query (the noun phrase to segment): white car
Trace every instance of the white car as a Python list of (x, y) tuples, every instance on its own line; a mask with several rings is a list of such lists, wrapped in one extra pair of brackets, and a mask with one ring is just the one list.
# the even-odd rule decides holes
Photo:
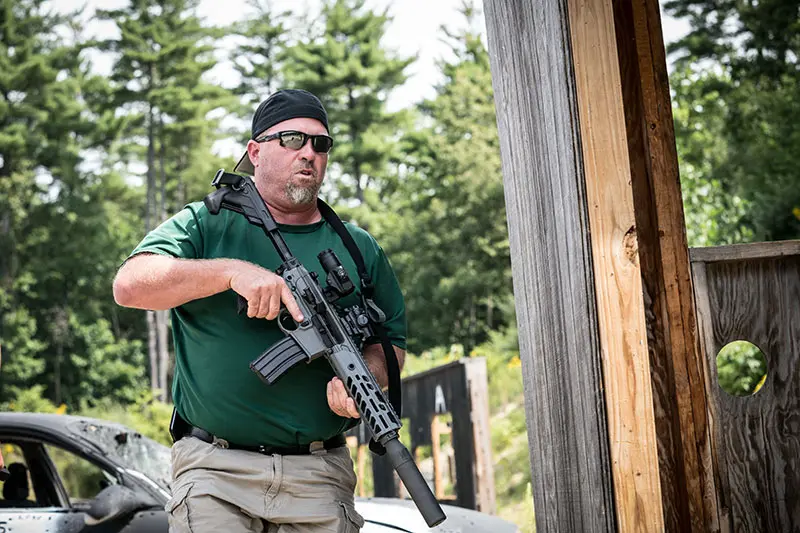
[[(32, 413), (0, 413), (0, 444), (13, 446), (15, 453), (6, 458), (13, 477), (4, 483), (0, 505), (0, 533), (39, 533), (46, 530), (51, 533), (168, 533), (168, 525), (164, 508), (169, 496), (170, 449), (122, 425), (100, 420), (76, 416)], [(453, 506), (443, 505), (447, 519), (436, 528), (428, 528), (411, 500), (380, 498), (356, 498), (356, 509), (366, 519), (361, 533), (486, 533), (519, 533), (515, 525), (493, 516)]]

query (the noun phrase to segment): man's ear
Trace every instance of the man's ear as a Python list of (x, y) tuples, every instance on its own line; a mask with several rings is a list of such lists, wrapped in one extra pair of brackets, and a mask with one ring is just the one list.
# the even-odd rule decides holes
[(249, 140), (247, 146), (247, 152), (251, 162), (254, 168), (258, 166), (258, 157), (261, 147), (261, 145), (253, 140)]

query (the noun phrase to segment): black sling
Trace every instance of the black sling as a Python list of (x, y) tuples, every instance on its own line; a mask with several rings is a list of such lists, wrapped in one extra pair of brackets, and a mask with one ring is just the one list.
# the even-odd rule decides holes
[[(371, 325), (377, 336), (383, 349), (386, 361), (388, 382), (388, 398), (397, 415), (401, 417), (402, 397), (400, 372), (398, 360), (392, 344), (382, 323), (383, 319), (378, 316), (383, 314), (373, 301), (374, 289), (371, 278), (366, 269), (362, 254), (341, 220), (332, 208), (322, 200), (318, 198), (318, 208), (326, 222), (331, 225), (342, 240), (356, 266), (361, 284), (361, 290), (367, 314), (370, 318)], [(371, 448), (375, 451), (373, 445), (378, 443), (370, 443)]]

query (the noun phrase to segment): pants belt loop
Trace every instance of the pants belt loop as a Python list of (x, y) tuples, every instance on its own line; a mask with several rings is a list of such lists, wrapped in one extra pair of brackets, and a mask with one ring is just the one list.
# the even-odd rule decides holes
[(325, 445), (323, 441), (314, 441), (309, 444), (309, 452), (314, 455), (322, 454), (327, 452)]

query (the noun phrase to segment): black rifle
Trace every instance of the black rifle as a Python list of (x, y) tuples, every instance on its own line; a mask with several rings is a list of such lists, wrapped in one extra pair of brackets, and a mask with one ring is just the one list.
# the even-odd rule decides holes
[[(282, 277), (290, 289), (302, 312), (303, 322), (297, 323), (285, 307), (281, 308), (276, 322), (286, 337), (272, 346), (250, 364), (250, 368), (268, 385), (272, 385), (289, 369), (302, 362), (308, 363), (324, 355), (353, 398), (361, 418), (368, 426), (375, 442), (381, 445), (429, 527), (433, 527), (445, 520), (446, 516), (424, 479), (407, 448), (399, 441), (400, 420), (365, 363), (353, 337), (360, 343), (373, 336), (368, 313), (380, 322), (382, 312), (369, 300), (363, 299), (363, 307), (358, 305), (342, 308), (332, 305), (336, 300), (351, 293), (355, 287), (333, 251), (329, 249), (317, 254), (326, 275), (327, 288), (322, 289), (315, 273), (309, 272), (291, 253), (266, 205), (251, 178), (219, 170), (211, 184), (217, 188), (203, 200), (211, 215), (225, 208), (244, 215), (249, 222), (263, 229), (274, 245), (282, 261), (276, 273)], [(239, 313), (248, 304), (240, 294), (238, 299)]]

